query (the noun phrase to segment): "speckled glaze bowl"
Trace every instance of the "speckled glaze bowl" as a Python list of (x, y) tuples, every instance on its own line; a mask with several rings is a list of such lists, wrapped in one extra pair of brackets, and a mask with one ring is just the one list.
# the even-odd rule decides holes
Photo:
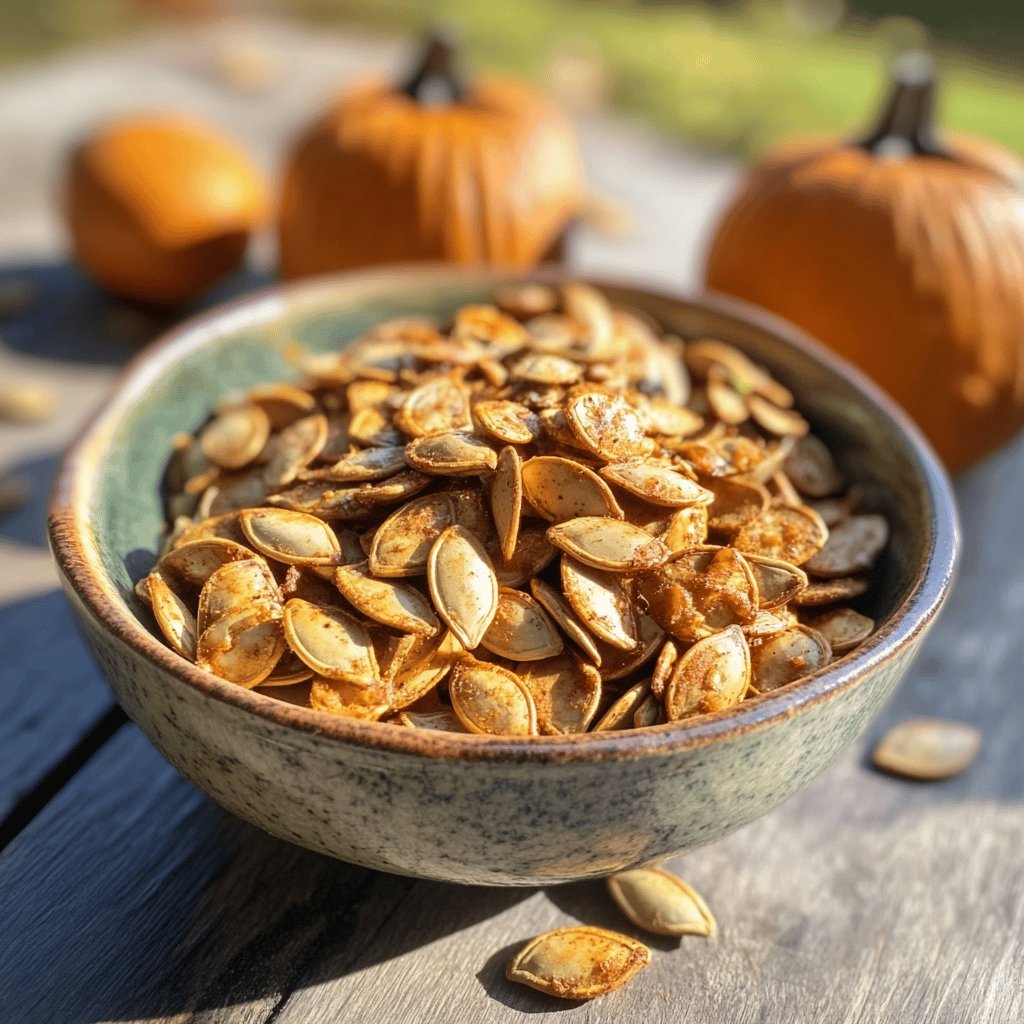
[(122, 706), (173, 765), (224, 807), (276, 835), (332, 856), (391, 872), (466, 883), (519, 885), (599, 876), (715, 841), (776, 806), (814, 778), (859, 734), (900, 679), (949, 589), (957, 551), (955, 515), (948, 481), (926, 443), (900, 412), (863, 377), (777, 319), (721, 298), (686, 299), (597, 281), (615, 300), (643, 309), (681, 336), (713, 335), (734, 343), (762, 362), (797, 394), (800, 408), (837, 452), (848, 477), (862, 484), (869, 504), (888, 515), (893, 531), (870, 609), (881, 625), (869, 642), (812, 677), (719, 714), (635, 731), (515, 740), (419, 731), (334, 717), (250, 692), (203, 672), (165, 647), (131, 586), (152, 564), (162, 525), (158, 487), (175, 431), (194, 430), (223, 391), (292, 376), (282, 354), (294, 338), (314, 350), (332, 350), (384, 318), (423, 313), (444, 316), (465, 303), (484, 300), (507, 275), (420, 268), (317, 280), (263, 292), (187, 323), (154, 344), (130, 366), (115, 395), (68, 454), (51, 510), (50, 539), (70, 602)]

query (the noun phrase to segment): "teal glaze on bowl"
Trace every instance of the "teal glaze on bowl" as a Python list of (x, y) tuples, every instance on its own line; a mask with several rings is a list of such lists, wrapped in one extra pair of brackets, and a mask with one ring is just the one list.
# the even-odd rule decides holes
[[(881, 627), (869, 642), (814, 676), (721, 713), (631, 732), (517, 739), (426, 732), (333, 717), (247, 691), (203, 672), (169, 651), (130, 588), (149, 569), (163, 524), (158, 489), (175, 432), (194, 431), (224, 392), (295, 376), (286, 356), (295, 341), (314, 351), (329, 351), (353, 339), (374, 323), (397, 316), (445, 316), (467, 302), (485, 301), (494, 286), (515, 276), (420, 267), (318, 280), (264, 292), (188, 323), (148, 349), (128, 370), (115, 396), (68, 455), (51, 511), (51, 543), (69, 598), (122, 706), (175, 766), (226, 808), (279, 836), (330, 855), (384, 870), (466, 883), (532, 884), (601, 875), (671, 855), (720, 838), (783, 801), (817, 775), (860, 733), (900, 678), (949, 588), (957, 552), (955, 516), (947, 479), (927, 445), (899, 411), (864, 378), (783, 323), (749, 307), (714, 297), (691, 300), (598, 282), (615, 300), (642, 309), (682, 336), (714, 335), (736, 344), (768, 367), (796, 393), (802, 410), (836, 451), (848, 476), (864, 486), (869, 504), (889, 516), (893, 533), (871, 601)], [(559, 272), (545, 271), (530, 277), (559, 280)]]

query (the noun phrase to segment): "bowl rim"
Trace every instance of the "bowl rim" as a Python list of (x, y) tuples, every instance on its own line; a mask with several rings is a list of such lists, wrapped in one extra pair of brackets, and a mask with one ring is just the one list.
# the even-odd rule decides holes
[[(618, 760), (699, 747), (727, 736), (763, 729), (843, 693), (914, 643), (935, 619), (954, 578), (961, 546), (951, 481), (928, 442), (897, 404), (865, 375), (793, 325), (771, 313), (731, 297), (707, 291), (690, 295), (626, 278), (613, 279), (553, 266), (533, 270), (465, 269), (433, 264), (411, 264), (329, 275), (265, 287), (200, 314), (161, 334), (126, 365), (108, 398), (94, 414), (64, 456), (49, 509), (49, 543), (65, 586), (104, 629), (158, 668), (199, 693), (291, 730), (357, 746), (432, 759), (545, 762)], [(729, 709), (683, 721), (624, 731), (515, 738), (400, 728), (327, 714), (248, 690), (201, 670), (156, 638), (130, 610), (101, 568), (90, 524), (90, 499), (107, 443), (121, 416), (145, 394), (147, 386), (180, 358), (231, 329), (271, 322), (286, 308), (323, 308), (324, 304), (387, 294), (408, 285), (484, 287), (523, 281), (554, 282), (582, 280), (599, 288), (631, 291), (659, 301), (709, 311), (770, 334), (852, 384), (916, 465), (926, 486), (927, 552), (903, 601), (867, 642), (818, 672), (772, 693), (752, 697)]]

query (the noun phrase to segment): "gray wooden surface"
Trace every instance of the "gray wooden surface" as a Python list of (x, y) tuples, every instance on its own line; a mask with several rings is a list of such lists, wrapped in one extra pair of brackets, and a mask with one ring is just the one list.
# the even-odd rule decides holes
[[(44, 501), (59, 451), (109, 387), (119, 363), (162, 326), (104, 299), (66, 262), (52, 198), (63, 148), (91, 121), (141, 103), (182, 106), (205, 113), (242, 137), (271, 169), (284, 141), (338, 79), (364, 66), (393, 66), (399, 47), (265, 23), (245, 31), (266, 43), (290, 71), (286, 83), (261, 96), (234, 93), (210, 74), (209, 58), (238, 28), (196, 40), (160, 36), (127, 48), (92, 51), (0, 80), (0, 277), (31, 278), (40, 294), (27, 314), (0, 322), (0, 379), (47, 379), (62, 391), (60, 415), (44, 427), (0, 427), (0, 472), (16, 470), (36, 486), (31, 505), (0, 520), (0, 835), (7, 843), (0, 864), (0, 1024), (120, 1021), (297, 1022), (571, 1021), (732, 1022), (997, 1022), (1024, 1021), (1024, 772), (1020, 682), (1024, 651), (1024, 553), (1019, 546), (1024, 444), (1015, 444), (957, 481), (965, 533), (963, 570), (954, 594), (907, 681), (866, 738), (796, 799), (724, 841), (672, 864), (708, 898), (721, 926), (716, 939), (653, 940), (654, 965), (626, 989), (590, 1004), (562, 1004), (504, 981), (504, 964), (515, 947), (543, 929), (579, 921), (632, 931), (595, 883), (523, 891), (464, 888), (381, 875), (298, 850), (230, 817), (180, 778), (116, 712), (63, 607), (42, 535)], [(687, 155), (639, 130), (594, 119), (580, 126), (592, 180), (633, 209), (633, 231), (623, 241), (583, 234), (573, 257), (578, 266), (680, 285), (694, 284), (701, 240), (734, 176), (733, 169)], [(948, 783), (917, 785), (875, 774), (864, 756), (880, 730), (911, 713), (949, 715), (977, 724), (986, 736), (981, 758), (967, 774)], [(258, 271), (219, 290), (222, 296), (258, 280)]]

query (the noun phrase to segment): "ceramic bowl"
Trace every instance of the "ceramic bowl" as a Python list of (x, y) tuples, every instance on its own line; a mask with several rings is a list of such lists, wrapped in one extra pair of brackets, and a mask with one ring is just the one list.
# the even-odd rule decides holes
[(954, 506), (946, 476), (921, 436), (896, 407), (862, 376), (785, 324), (753, 309), (716, 297), (688, 299), (597, 281), (615, 300), (645, 310), (682, 337), (710, 335), (732, 342), (769, 367), (798, 397), (799, 406), (837, 453), (848, 478), (862, 485), (868, 505), (885, 513), (893, 528), (870, 609), (881, 625), (868, 643), (811, 677), (721, 713), (636, 731), (521, 739), (427, 732), (333, 717), (234, 686), (182, 660), (165, 645), (131, 587), (151, 566), (162, 526), (159, 485), (174, 433), (197, 428), (223, 392), (293, 375), (283, 356), (294, 338), (320, 352), (344, 344), (378, 321), (408, 314), (446, 315), (465, 303), (484, 300), (508, 275), (417, 268), (365, 273), (270, 289), (191, 321), (158, 341), (131, 364), (113, 397), (68, 454), (52, 506), (50, 532), (54, 554), (77, 617), (122, 706), (174, 766), (225, 808), (280, 837), (335, 857), (386, 871), (465, 883), (534, 884), (601, 875), (673, 855), (723, 837), (786, 799), (820, 773), (860, 733), (903, 675), (949, 588), (957, 551)]

